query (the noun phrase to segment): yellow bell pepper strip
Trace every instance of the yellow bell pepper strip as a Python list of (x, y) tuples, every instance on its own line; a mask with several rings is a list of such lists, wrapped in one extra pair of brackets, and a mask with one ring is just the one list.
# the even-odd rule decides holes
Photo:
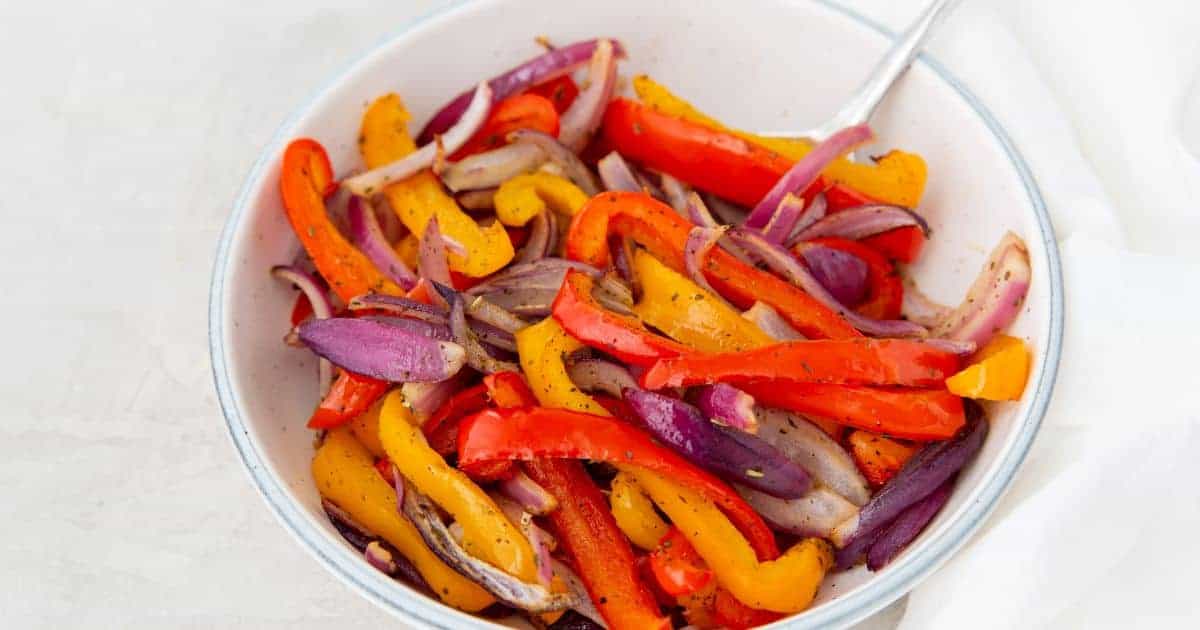
[(522, 226), (548, 208), (569, 218), (577, 213), (588, 200), (587, 195), (567, 179), (547, 173), (538, 172), (515, 176), (502, 184), (494, 194), (493, 200), (496, 216), (501, 223), (511, 226)]
[(816, 538), (804, 539), (775, 560), (760, 562), (746, 539), (710, 500), (686, 487), (674, 483), (653, 472), (633, 466), (621, 465), (621, 469), (630, 471), (654, 501), (671, 519), (715, 574), (718, 583), (748, 607), (783, 613), (799, 612), (810, 605), (825, 574), (833, 565), (833, 550), (827, 542)]
[(462, 576), (440, 560), (426, 545), (414, 526), (397, 511), (395, 490), (376, 471), (371, 453), (355, 440), (348, 427), (342, 427), (328, 432), (312, 463), (312, 474), (320, 494), (336, 504), (369, 530), (383, 538), (410, 560), (440, 599), (447, 604), (468, 612), (478, 612), (495, 602), (494, 598), (480, 586)]
[(385, 398), (379, 421), (379, 436), (389, 459), (414, 487), (451, 514), (463, 529), (463, 548), (469, 553), (527, 583), (537, 582), (537, 575), (533, 552), (527, 540), (507, 518), (491, 498), (462, 472), (452, 467), (428, 444), (399, 391), (393, 391)]
[(384, 398), (380, 397), (363, 413), (356, 417), (347, 425), (359, 443), (363, 446), (374, 456), (378, 458), (387, 456), (379, 437), (379, 414), (382, 407)]
[[(454, 198), (448, 195), (431, 171), (425, 170), (405, 180), (391, 184), (382, 191), (401, 220), (412, 234), (423, 234), (429, 218), (436, 215), (442, 233), (462, 245), (468, 253), (465, 257), (452, 253), (448, 256), (451, 269), (472, 277), (486, 276), (502, 268), (513, 258), (514, 250), (503, 225), (496, 223), (483, 228), (460, 208)], [(367, 167), (374, 168), (402, 158), (417, 148), (406, 130), (410, 116), (397, 94), (389, 94), (375, 100), (364, 115), (359, 140), (359, 148)]]
[(644, 250), (638, 250), (635, 256), (633, 266), (643, 290), (641, 298), (632, 309), (644, 322), (660, 330), (673, 339), (702, 352), (737, 352), (773, 344), (772, 338), (730, 306), (681, 274), (668, 267)]
[(312, 139), (303, 138), (292, 141), (285, 149), (280, 177), (280, 190), (287, 217), (300, 241), (321, 275), (340, 298), (347, 302), (353, 297), (372, 291), (404, 296), (404, 290), (381, 273), (364, 254), (353, 246), (330, 220), (323, 199), (335, 185), (332, 169), (327, 154), (321, 145)]
[(566, 369), (565, 358), (572, 353), (584, 347), (582, 343), (569, 336), (553, 318), (546, 318), (540, 323), (520, 329), (515, 335), (521, 368), (539, 402), (547, 407), (568, 409), (608, 417), (608, 412), (591, 397), (581, 392), (571, 379)]
[(946, 385), (949, 391), (957, 395), (970, 398), (996, 401), (1007, 400), (1019, 400), (1026, 384), (1030, 367), (1030, 354), (1023, 341), (1014, 337), (1003, 335), (998, 335), (981, 349), (975, 357), (976, 362), (946, 380)]
[(632, 475), (620, 471), (612, 481), (609, 499), (611, 510), (619, 527), (632, 543), (642, 549), (652, 551), (658, 547), (658, 543), (671, 529), (656, 512), (651, 502)]
[[(920, 155), (899, 151), (892, 151), (877, 160), (875, 164), (855, 162), (839, 157), (823, 171), (822, 175), (830, 181), (845, 184), (881, 202), (913, 208), (918, 204), (923, 194), (927, 176), (927, 167)], [(729, 133), (779, 154), (791, 162), (795, 162), (811, 151), (813, 144), (803, 140), (764, 137), (730, 128), (702, 112), (644, 74), (633, 78), (633, 87), (640, 101), (661, 113)]]

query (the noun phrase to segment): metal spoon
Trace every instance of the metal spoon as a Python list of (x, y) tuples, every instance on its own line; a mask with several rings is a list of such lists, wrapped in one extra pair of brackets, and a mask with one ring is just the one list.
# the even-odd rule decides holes
[(821, 126), (803, 132), (767, 132), (760, 135), (774, 137), (805, 138), (815, 142), (820, 142), (842, 129), (867, 122), (898, 79), (910, 66), (935, 26), (949, 13), (958, 0), (933, 0), (923, 12), (908, 28), (876, 66), (868, 77), (842, 109)]

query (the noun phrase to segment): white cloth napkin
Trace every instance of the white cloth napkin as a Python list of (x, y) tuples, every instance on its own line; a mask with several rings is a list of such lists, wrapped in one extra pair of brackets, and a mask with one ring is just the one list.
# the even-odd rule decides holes
[[(987, 524), (962, 551), (910, 594), (899, 628), (1199, 627), (1200, 617), (1191, 588), (1200, 550), (1191, 535), (1200, 528), (1200, 404), (1199, 335), (1192, 327), (1200, 310), (1200, 122), (1200, 6), (1191, 1), (1057, 0), (965, 0), (942, 28), (929, 50), (977, 93), (1004, 124), (1031, 165), (1051, 211), (1059, 239), (1067, 291), (1065, 349), (1052, 405), (1024, 469)], [(926, 0), (856, 0), (847, 4), (898, 31), (914, 16)]]

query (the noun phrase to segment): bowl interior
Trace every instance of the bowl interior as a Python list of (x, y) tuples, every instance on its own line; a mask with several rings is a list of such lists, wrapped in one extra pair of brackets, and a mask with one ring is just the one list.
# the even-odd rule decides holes
[[(268, 276), (269, 266), (293, 259), (299, 247), (286, 221), (277, 191), (278, 161), (287, 139), (313, 136), (326, 147), (338, 174), (360, 167), (355, 140), (362, 111), (372, 99), (391, 90), (400, 93), (418, 122), (463, 88), (538, 53), (536, 34), (563, 43), (596, 36), (615, 36), (629, 49), (629, 59), (621, 65), (622, 78), (646, 72), (718, 119), (746, 129), (808, 128), (834, 112), (887, 47), (889, 40), (860, 20), (823, 4), (766, 1), (704, 5), (683, 0), (562, 3), (549, 0), (494, 0), (460, 6), (418, 23), (353, 66), (284, 127), (252, 175), (229, 226), (218, 259), (212, 307), (214, 367), (234, 439), (269, 504), (309, 549), (336, 573), (389, 609), (432, 625), (461, 627), (481, 622), (438, 605), (364, 567), (326, 522), (308, 472), (313, 440), (303, 424), (315, 401), (315, 362), (307, 352), (286, 347), (280, 342), (295, 293)], [(993, 430), (978, 460), (963, 474), (952, 500), (920, 538), (886, 569), (874, 575), (862, 568), (827, 579), (815, 606), (795, 620), (801, 625), (848, 623), (890, 603), (955, 549), (989, 509), (1015, 470), (1041, 417), (1053, 378), (1060, 324), (1057, 260), (1049, 227), (1035, 189), (986, 116), (933, 66), (919, 61), (872, 121), (879, 139), (865, 154), (900, 148), (922, 154), (929, 166), (929, 184), (920, 210), (933, 228), (933, 238), (912, 272), (928, 296), (955, 305), (991, 249), (1007, 229), (1029, 242), (1035, 279), (1025, 309), (1011, 330), (1034, 348), (1034, 368), (1024, 401), (989, 408)]]

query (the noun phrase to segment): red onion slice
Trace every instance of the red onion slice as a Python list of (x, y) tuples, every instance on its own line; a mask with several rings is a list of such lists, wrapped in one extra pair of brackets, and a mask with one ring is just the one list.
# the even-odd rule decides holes
[[(296, 266), (288, 266), (280, 265), (271, 268), (271, 273), (274, 277), (292, 284), (304, 294), (312, 307), (314, 319), (327, 319), (333, 316), (333, 306), (328, 295), (322, 288), (313, 275)], [(330, 387), (333, 377), (332, 364), (326, 358), (319, 358), (318, 363), (318, 391), (319, 397), (324, 398)], [(284, 340), (290, 345), (304, 345), (299, 342), (298, 332), (293, 329)]]
[(516, 289), (512, 288), (501, 288), (482, 296), (493, 304), (510, 312), (516, 316), (539, 318), (549, 316), (553, 301), (557, 295), (557, 289), (535, 288)]
[(904, 318), (918, 323), (931, 329), (936, 328), (938, 324), (947, 319), (952, 309), (931, 299), (922, 292), (916, 284), (914, 280), (908, 277), (903, 278), (904, 287), (902, 299), (902, 312)]
[(558, 258), (546, 258), (536, 262), (514, 265), (496, 274), (484, 282), (474, 286), (465, 292), (470, 295), (477, 295), (491, 292), (500, 288), (511, 288), (523, 286), (519, 283), (535, 278), (542, 278), (550, 276), (556, 277), (556, 284), (561, 284), (567, 270), (576, 270), (587, 274), (594, 278), (599, 278), (603, 275), (602, 271), (585, 263)]
[(441, 136), (440, 142), (427, 142), (419, 149), (398, 160), (356, 176), (343, 180), (342, 185), (357, 195), (369, 196), (380, 191), (390, 183), (403, 180), (433, 165), (439, 151), (448, 154), (458, 151), (483, 124), (486, 120), (492, 105), (492, 90), (485, 82), (481, 82), (477, 87), (466, 109), (458, 122)]
[(381, 545), (378, 541), (371, 541), (364, 550), (364, 556), (368, 563), (385, 574), (390, 576), (394, 574), (398, 568), (392, 553)]
[(694, 407), (680, 400), (644, 390), (626, 389), (623, 396), (651, 433), (661, 441), (694, 463), (730, 480), (781, 498), (798, 498), (809, 490), (811, 481), (806, 471), (768, 443), (752, 435), (713, 424)]
[(446, 242), (442, 236), (436, 215), (428, 220), (418, 247), (418, 269), (420, 277), (435, 283), (447, 285), (451, 283), (446, 247)]
[(452, 378), (435, 382), (406, 382), (401, 387), (401, 393), (406, 404), (410, 409), (418, 422), (422, 424), (440, 408), (453, 394), (462, 389), (464, 383), (463, 376), (461, 373)]
[(534, 552), (534, 558), (537, 569), (539, 583), (543, 586), (548, 588), (552, 585), (553, 575), (552, 559), (551, 552), (557, 547), (557, 542), (551, 534), (534, 523), (532, 514), (526, 511), (518, 504), (502, 496), (493, 495), (492, 498), (511, 523), (518, 528), (529, 543)]
[(466, 308), (467, 314), (479, 321), (511, 334), (515, 333), (528, 325), (528, 323), (509, 312), (490, 302), (482, 296), (474, 296)]
[(973, 341), (979, 346), (983, 346), (998, 332), (1005, 329), (1019, 315), (1031, 281), (1031, 271), (1028, 252), (1024, 242), (1010, 231), (1001, 240), (991, 254), (981, 273), (970, 288), (963, 303), (934, 329), (934, 336), (952, 339)]
[(563, 610), (577, 604), (577, 598), (572, 594), (557, 594), (538, 584), (525, 583), (497, 568), (470, 555), (457, 543), (447, 527), (443, 524), (435, 506), (427, 497), (413, 489), (409, 489), (404, 498), (403, 513), (414, 525), (425, 542), (436, 555), (457, 571), (478, 584), (506, 605), (536, 613)]
[(851, 253), (821, 245), (809, 244), (802, 247), (799, 254), (812, 275), (819, 281), (839, 303), (848, 308), (855, 308), (865, 299), (868, 289), (868, 266), (866, 262)]
[[(867, 551), (861, 545), (862, 541), (871, 539), (909, 507), (921, 500), (956, 474), (973, 459), (982, 446), (988, 432), (988, 422), (977, 404), (969, 400), (963, 402), (967, 412), (967, 424), (950, 440), (929, 444), (916, 453), (893, 478), (879, 490), (863, 508), (858, 516), (840, 524), (831, 535), (830, 540), (839, 547)], [(858, 558), (847, 558), (851, 563)]]
[(434, 287), (442, 297), (450, 306), (449, 323), (455, 342), (465, 350), (465, 360), (467, 365), (484, 374), (490, 374), (506, 371), (520, 372), (520, 367), (510, 362), (499, 360), (491, 356), (477, 338), (467, 323), (463, 298), (459, 293), (445, 285), (435, 283)]
[(704, 261), (711, 250), (725, 234), (728, 226), (718, 227), (693, 227), (689, 232), (684, 251), (685, 270), (691, 280), (719, 300), (724, 301), (720, 294), (709, 284), (704, 274)]
[(879, 320), (866, 317), (844, 306), (786, 249), (767, 240), (755, 230), (736, 228), (728, 232), (729, 237), (753, 257), (760, 260), (777, 273), (809, 294), (822, 304), (836, 312), (862, 332), (879, 337), (925, 337), (929, 331), (915, 323), (902, 320)]
[[(597, 42), (590, 60), (588, 76), (588, 86), (581, 91), (573, 103), (561, 116), (559, 138), (563, 144), (574, 153), (578, 153), (584, 149), (601, 123), (606, 106), (612, 97), (616, 82), (617, 66), (617, 54), (611, 40), (603, 39)], [(585, 191), (590, 196), (596, 193)]]
[[(693, 192), (690, 187), (672, 176), (664, 172), (660, 174), (660, 183), (669, 205), (682, 215), (691, 217), (692, 222), (699, 226), (714, 227), (718, 224), (714, 221), (710, 223), (698, 221), (689, 208), (690, 196)], [(704, 212), (707, 216), (708, 208), (703, 208)], [(699, 205), (703, 207), (703, 201)]]
[(356, 373), (394, 382), (425, 381), (441, 381), (457, 373), (465, 363), (465, 350), (459, 345), (451, 342), (436, 340), (391, 324), (363, 318), (332, 318), (302, 323), (299, 330), (300, 339), (313, 351), (338, 366)]
[(626, 368), (613, 362), (600, 359), (584, 359), (575, 362), (568, 367), (568, 374), (575, 385), (583, 391), (599, 391), (617, 398), (622, 397), (625, 389), (640, 390), (636, 380)]
[(382, 273), (405, 290), (410, 290), (416, 285), (417, 277), (402, 260), (396, 251), (387, 240), (379, 223), (374, 209), (364, 197), (353, 195), (348, 204), (348, 216), (351, 236), (356, 245)]
[(804, 199), (792, 193), (787, 193), (763, 229), (764, 236), (772, 242), (782, 244), (793, 232), (796, 224), (804, 213), (805, 205)]
[(703, 414), (716, 423), (734, 428), (747, 433), (756, 434), (758, 430), (758, 421), (755, 411), (755, 401), (752, 396), (743, 391), (725, 383), (718, 383), (697, 388), (693, 400)]
[(451, 191), (456, 192), (497, 187), (509, 179), (522, 174), (532, 172), (546, 161), (547, 156), (540, 148), (531, 144), (510, 145), (473, 155), (448, 165), (438, 176)]
[(806, 339), (803, 335), (797, 331), (770, 306), (761, 302), (755, 302), (750, 309), (743, 312), (742, 316), (755, 324), (765, 333), (777, 341), (788, 341)]
[(371, 542), (377, 538), (376, 536), (330, 500), (322, 498), (321, 503), (322, 507), (334, 528), (354, 547), (360, 551), (364, 551)]
[(762, 229), (766, 225), (786, 194), (799, 192), (811, 184), (825, 167), (839, 157), (871, 139), (873, 135), (871, 130), (866, 124), (844, 128), (816, 146), (799, 160), (774, 186), (760, 201), (747, 217), (743, 226)]
[(870, 488), (867, 481), (859, 471), (853, 459), (837, 442), (821, 429), (796, 414), (781, 410), (759, 408), (758, 413), (759, 427), (758, 436), (779, 450), (803, 468), (819, 482), (856, 505), (864, 505), (871, 497)]
[(513, 264), (525, 264), (535, 262), (547, 256), (550, 243), (553, 211), (545, 210), (531, 220), (531, 227), (528, 240), (525, 245), (513, 260)]
[[(599, 40), (592, 39), (554, 48), (508, 71), (489, 80), (486, 84), (491, 88), (493, 101), (498, 101), (523, 91), (529, 87), (548, 81), (571, 72), (588, 62), (593, 56)], [(473, 92), (469, 90), (460, 94), (435, 114), (418, 135), (418, 143), (423, 144), (431, 142), (436, 134), (440, 134), (454, 125), (468, 108)], [(612, 40), (613, 55), (624, 57), (624, 51), (618, 42)]]
[(797, 236), (810, 226), (824, 218), (827, 214), (828, 202), (824, 193), (819, 193), (814, 198), (812, 203), (805, 207), (802, 213), (787, 240), (785, 246), (789, 248), (801, 239)]
[(825, 487), (814, 488), (800, 498), (787, 500), (778, 498), (735, 484), (734, 489), (775, 529), (799, 536), (808, 537), (814, 536), (825, 537), (839, 524), (854, 516), (859, 512), (859, 508), (841, 496)]
[(943, 351), (959, 355), (961, 357), (965, 357), (975, 352), (978, 346), (975, 342), (968, 340), (958, 340), (939, 338), (927, 338), (920, 341), (926, 344)]
[(715, 219), (702, 199), (694, 191), (686, 194), (683, 207), (686, 212), (686, 215), (693, 224), (699, 227), (712, 228), (718, 228), (723, 225)]
[(947, 502), (954, 487), (954, 480), (952, 479), (944, 483), (927, 496), (905, 510), (875, 540), (867, 552), (867, 566), (872, 571), (877, 571), (887, 564), (921, 532)]
[(799, 232), (794, 240), (805, 241), (823, 237), (839, 237), (853, 240), (857, 240), (899, 228), (913, 226), (919, 227), (924, 233), (929, 234), (929, 227), (923, 218), (907, 208), (891, 205), (864, 205), (828, 215)]
[(461, 207), (467, 210), (478, 211), (490, 210), (494, 208), (494, 197), (496, 190), (494, 187), (480, 190), (472, 190), (456, 195), (456, 200)]
[(448, 315), (445, 309), (420, 302), (404, 297), (375, 293), (368, 293), (351, 299), (347, 307), (352, 311), (367, 310), (380, 310), (411, 318), (423, 320), (433, 324), (446, 325), (448, 321)]
[[(595, 605), (591, 600), (585, 585), (580, 577), (564, 563), (556, 558), (552, 562), (554, 574), (566, 584), (568, 591), (576, 596), (578, 603), (572, 609), (595, 624), (602, 629), (608, 628)], [(590, 627), (580, 627), (566, 626), (555, 630), (590, 630)]]
[(704, 193), (703, 199), (709, 209), (721, 224), (732, 225), (739, 225), (743, 223), (748, 213), (744, 208), (709, 193)]
[(568, 145), (543, 132), (526, 129), (521, 129), (508, 134), (507, 139), (516, 146), (527, 145), (536, 147), (547, 156), (549, 160), (561, 169), (565, 177), (577, 186), (589, 197), (599, 193), (601, 189), (594, 176), (588, 168)]
[(643, 192), (643, 187), (628, 164), (618, 152), (612, 151), (597, 162), (597, 172), (606, 191), (613, 191)]
[(359, 318), (363, 320), (383, 323), (430, 339), (444, 341), (452, 341), (453, 338), (448, 324), (436, 324), (422, 320), (382, 315), (369, 315)]
[(522, 471), (517, 471), (513, 476), (500, 482), (499, 489), (508, 497), (532, 514), (540, 516), (548, 514), (558, 508), (558, 502), (555, 497)]

